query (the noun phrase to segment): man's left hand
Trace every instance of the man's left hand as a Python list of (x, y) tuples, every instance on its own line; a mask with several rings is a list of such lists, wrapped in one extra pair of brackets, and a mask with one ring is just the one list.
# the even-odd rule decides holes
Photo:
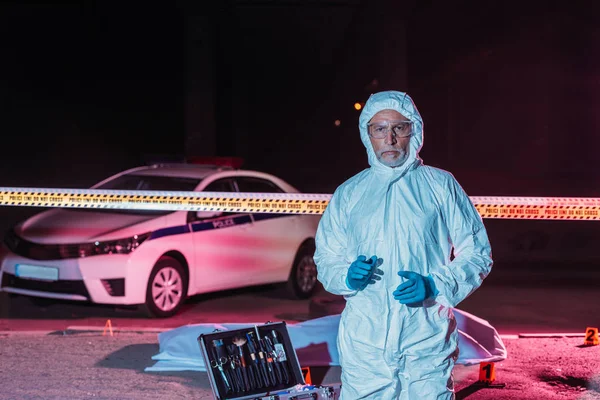
[(406, 304), (419, 303), (432, 296), (435, 291), (435, 286), (432, 279), (430, 277), (426, 277), (418, 273), (410, 271), (399, 271), (398, 275), (407, 279), (408, 280), (399, 285), (393, 293), (394, 299), (398, 300), (401, 304)]

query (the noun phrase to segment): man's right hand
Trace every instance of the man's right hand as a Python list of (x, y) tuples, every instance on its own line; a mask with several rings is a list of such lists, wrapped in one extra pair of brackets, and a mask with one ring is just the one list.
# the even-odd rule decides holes
[[(374, 274), (380, 264), (376, 255), (367, 260), (365, 256), (361, 255), (349, 267), (346, 283), (349, 288), (355, 290), (362, 290), (370, 283), (374, 283)], [(381, 278), (379, 276), (375, 276), (376, 281)]]

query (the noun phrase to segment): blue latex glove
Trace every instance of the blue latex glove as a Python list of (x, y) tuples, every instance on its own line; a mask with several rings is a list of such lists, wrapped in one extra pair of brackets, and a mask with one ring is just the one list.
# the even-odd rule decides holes
[(361, 255), (350, 266), (348, 270), (348, 274), (346, 279), (346, 283), (349, 288), (353, 290), (363, 290), (372, 280), (372, 275), (378, 264), (377, 256), (374, 256), (367, 260), (365, 256)]
[(421, 302), (430, 297), (437, 295), (437, 291), (434, 284), (433, 279), (429, 276), (426, 277), (418, 273), (410, 271), (399, 271), (398, 275), (407, 279), (406, 281), (399, 285), (393, 293), (394, 299), (398, 300), (401, 304), (409, 304)]

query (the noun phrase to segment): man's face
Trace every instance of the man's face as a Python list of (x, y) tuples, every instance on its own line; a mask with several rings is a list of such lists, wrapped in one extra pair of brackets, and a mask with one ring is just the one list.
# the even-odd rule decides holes
[[(373, 148), (378, 160), (385, 165), (393, 168), (401, 166), (406, 160), (408, 156), (410, 137), (398, 137), (393, 134), (392, 129), (388, 129), (384, 138), (378, 139), (369, 135)], [(384, 123), (390, 121), (409, 121), (406, 117), (394, 110), (386, 109), (375, 114), (369, 122), (371, 124)]]

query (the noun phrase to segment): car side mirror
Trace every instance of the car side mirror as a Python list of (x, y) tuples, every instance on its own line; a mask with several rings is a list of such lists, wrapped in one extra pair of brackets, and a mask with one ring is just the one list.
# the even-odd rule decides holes
[(196, 213), (196, 217), (199, 219), (207, 219), (214, 218), (218, 217), (222, 215), (222, 212), (220, 211), (197, 211)]

